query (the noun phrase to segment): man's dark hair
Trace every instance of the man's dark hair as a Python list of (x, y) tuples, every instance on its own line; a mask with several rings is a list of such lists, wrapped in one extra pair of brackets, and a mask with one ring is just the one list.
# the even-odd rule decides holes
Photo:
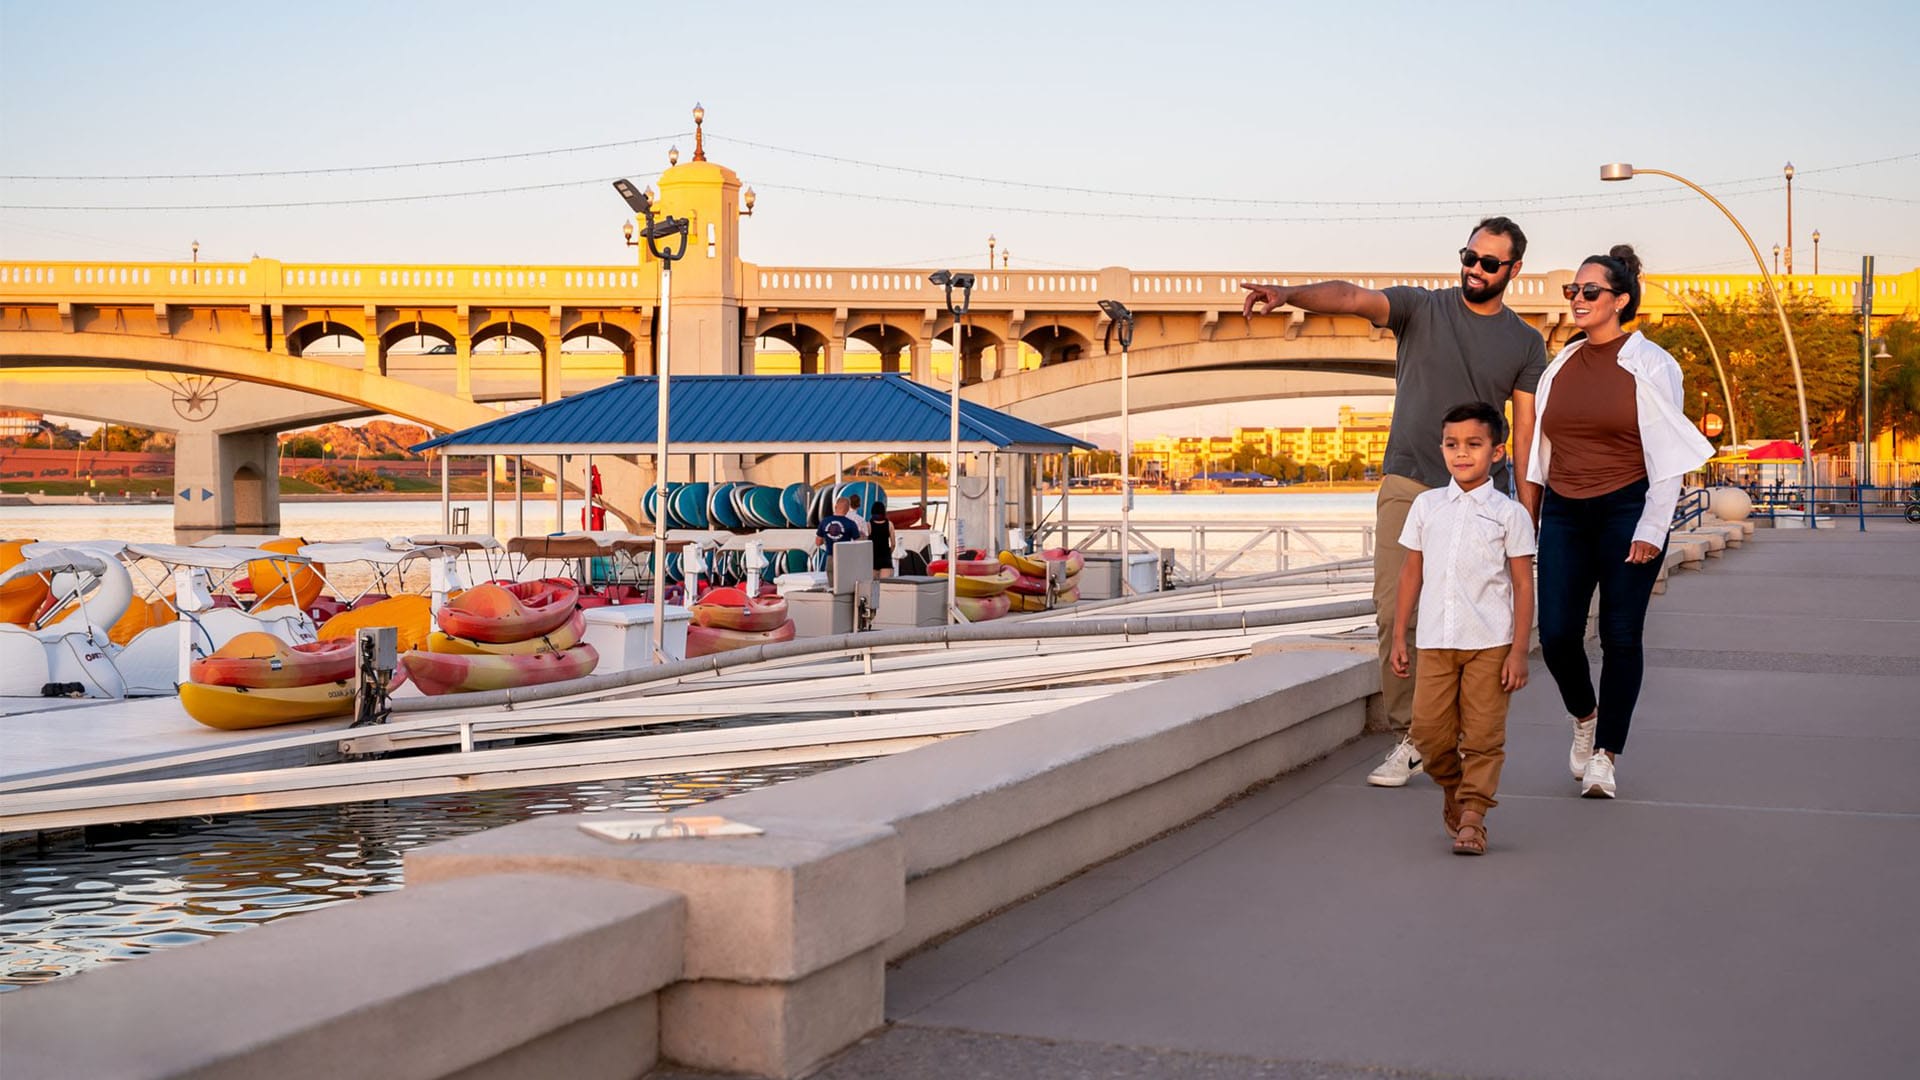
[(1521, 228), (1509, 218), (1504, 216), (1493, 216), (1481, 220), (1470, 233), (1469, 242), (1473, 235), (1483, 231), (1507, 237), (1511, 246), (1511, 257), (1515, 260), (1523, 259), (1527, 245), (1527, 238)]
[(1502, 411), (1487, 402), (1475, 401), (1454, 406), (1443, 416), (1443, 424), (1467, 422), (1480, 422), (1486, 425), (1494, 444), (1504, 444), (1506, 437), (1506, 424)]
[(858, 494), (849, 493), (844, 496), (847, 500), (851, 509), (858, 511), (861, 506), (861, 500)]

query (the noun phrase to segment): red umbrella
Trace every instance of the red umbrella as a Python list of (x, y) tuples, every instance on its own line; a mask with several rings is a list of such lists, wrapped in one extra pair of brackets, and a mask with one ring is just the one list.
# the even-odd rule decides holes
[(1797, 463), (1804, 461), (1804, 453), (1797, 443), (1787, 440), (1776, 440), (1749, 450), (1746, 455), (1747, 462), (1768, 462)]

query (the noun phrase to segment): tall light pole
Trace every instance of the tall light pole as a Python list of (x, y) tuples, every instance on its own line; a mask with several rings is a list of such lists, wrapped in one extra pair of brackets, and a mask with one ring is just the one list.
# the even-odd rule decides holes
[[(949, 623), (959, 616), (957, 605), (957, 581), (961, 559), (958, 513), (958, 482), (960, 415), (960, 395), (963, 377), (962, 348), (962, 320), (969, 310), (971, 291), (976, 281), (973, 274), (939, 270), (930, 275), (929, 282), (944, 288), (946, 305), (953, 319), (950, 391), (950, 435), (946, 535), (948, 551), (947, 595)], [(953, 293), (957, 287), (963, 293), (957, 305)]]
[(1772, 248), (1773, 262), (1773, 272), (1777, 275), (1780, 271), (1780, 259), (1782, 252), (1782, 246), (1776, 243)]
[(1819, 266), (1819, 246), (1821, 239), (1821, 232), (1817, 229), (1812, 232), (1811, 237), (1813, 245), (1813, 257), (1814, 261), (1813, 272), (1816, 276), (1820, 273)]
[(1133, 487), (1131, 470), (1130, 395), (1129, 379), (1130, 347), (1134, 335), (1135, 317), (1125, 305), (1116, 300), (1100, 300), (1099, 305), (1110, 321), (1104, 346), (1110, 350), (1112, 336), (1117, 332), (1122, 350), (1120, 387), (1121, 451), (1121, 560), (1122, 596), (1133, 593), (1130, 556), (1131, 544), (1130, 513), (1133, 502)]
[(1871, 484), (1871, 438), (1870, 405), (1872, 359), (1891, 359), (1883, 342), (1877, 356), (1869, 354), (1872, 347), (1871, 323), (1875, 259), (1871, 254), (1862, 258), (1862, 273), (1860, 291), (1861, 335), (1862, 339), (1862, 392), (1861, 439), (1862, 481)]
[[(660, 326), (658, 337), (656, 373), (656, 512), (653, 516), (653, 628), (655, 662), (665, 662), (666, 521), (668, 514), (668, 491), (666, 480), (668, 470), (671, 266), (685, 255), (690, 231), (689, 219), (665, 216), (656, 221), (656, 212), (648, 192), (637, 191), (628, 179), (614, 181), (614, 187), (634, 212), (644, 218), (645, 226), (640, 230), (650, 254), (661, 263)], [(663, 246), (661, 241), (674, 237), (679, 239), (676, 247)]]
[(1736, 445), (1739, 441), (1734, 406), (1731, 399), (1730, 386), (1722, 363), (1710, 334), (1695, 310), (1685, 298), (1655, 279), (1643, 277), (1643, 281), (1654, 286), (1674, 299), (1692, 319), (1701, 333), (1707, 347), (1722, 389), (1727, 411), (1727, 421), (1729, 442)]
[[(1761, 273), (1784, 335), (1796, 388), (1803, 471), (1803, 483), (1810, 486), (1812, 481), (1810, 431), (1803, 376), (1791, 327), (1777, 288), (1752, 237), (1734, 214), (1723, 203), (1697, 184), (1672, 172), (1645, 168), (1637, 169), (1631, 164), (1614, 163), (1601, 166), (1600, 175), (1603, 182), (1629, 181), (1638, 173), (1666, 177), (1687, 186), (1713, 204), (1734, 226), (1745, 242)], [(1806, 499), (1809, 526), (1814, 523), (1812, 498)], [(1791, 164), (1787, 173), (1791, 178)]]
[(1785, 260), (1786, 274), (1793, 275), (1793, 237), (1792, 204), (1792, 182), (1795, 176), (1795, 168), (1789, 160), (1784, 167), (1786, 195), (1786, 233)]
[(997, 239), (995, 235), (990, 233), (988, 238), (989, 248), (989, 258), (986, 267), (990, 270), (994, 268), (994, 264)]
[(197, 269), (198, 253), (200, 245), (197, 239), (194, 239), (191, 244), (192, 259), (193, 267), (192, 275), (193, 283), (197, 284)]

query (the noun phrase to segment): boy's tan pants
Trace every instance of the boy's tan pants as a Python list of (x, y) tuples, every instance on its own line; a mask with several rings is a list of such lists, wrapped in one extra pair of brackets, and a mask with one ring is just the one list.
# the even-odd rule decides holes
[(1512, 646), (1505, 645), (1481, 650), (1420, 649), (1414, 683), (1411, 737), (1424, 762), (1424, 772), (1445, 790), (1454, 792), (1462, 810), (1486, 811), (1497, 804), (1495, 794), (1504, 760), (1505, 723), (1510, 696), (1501, 686), (1500, 672)]

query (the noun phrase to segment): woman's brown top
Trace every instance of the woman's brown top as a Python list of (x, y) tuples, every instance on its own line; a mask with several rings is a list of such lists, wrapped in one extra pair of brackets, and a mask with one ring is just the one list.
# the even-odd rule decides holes
[(1618, 356), (1629, 335), (1624, 334), (1602, 345), (1587, 343), (1570, 356), (1556, 376), (1542, 417), (1543, 431), (1551, 445), (1547, 486), (1555, 493), (1566, 498), (1589, 498), (1607, 495), (1646, 477), (1633, 375), (1619, 366)]

